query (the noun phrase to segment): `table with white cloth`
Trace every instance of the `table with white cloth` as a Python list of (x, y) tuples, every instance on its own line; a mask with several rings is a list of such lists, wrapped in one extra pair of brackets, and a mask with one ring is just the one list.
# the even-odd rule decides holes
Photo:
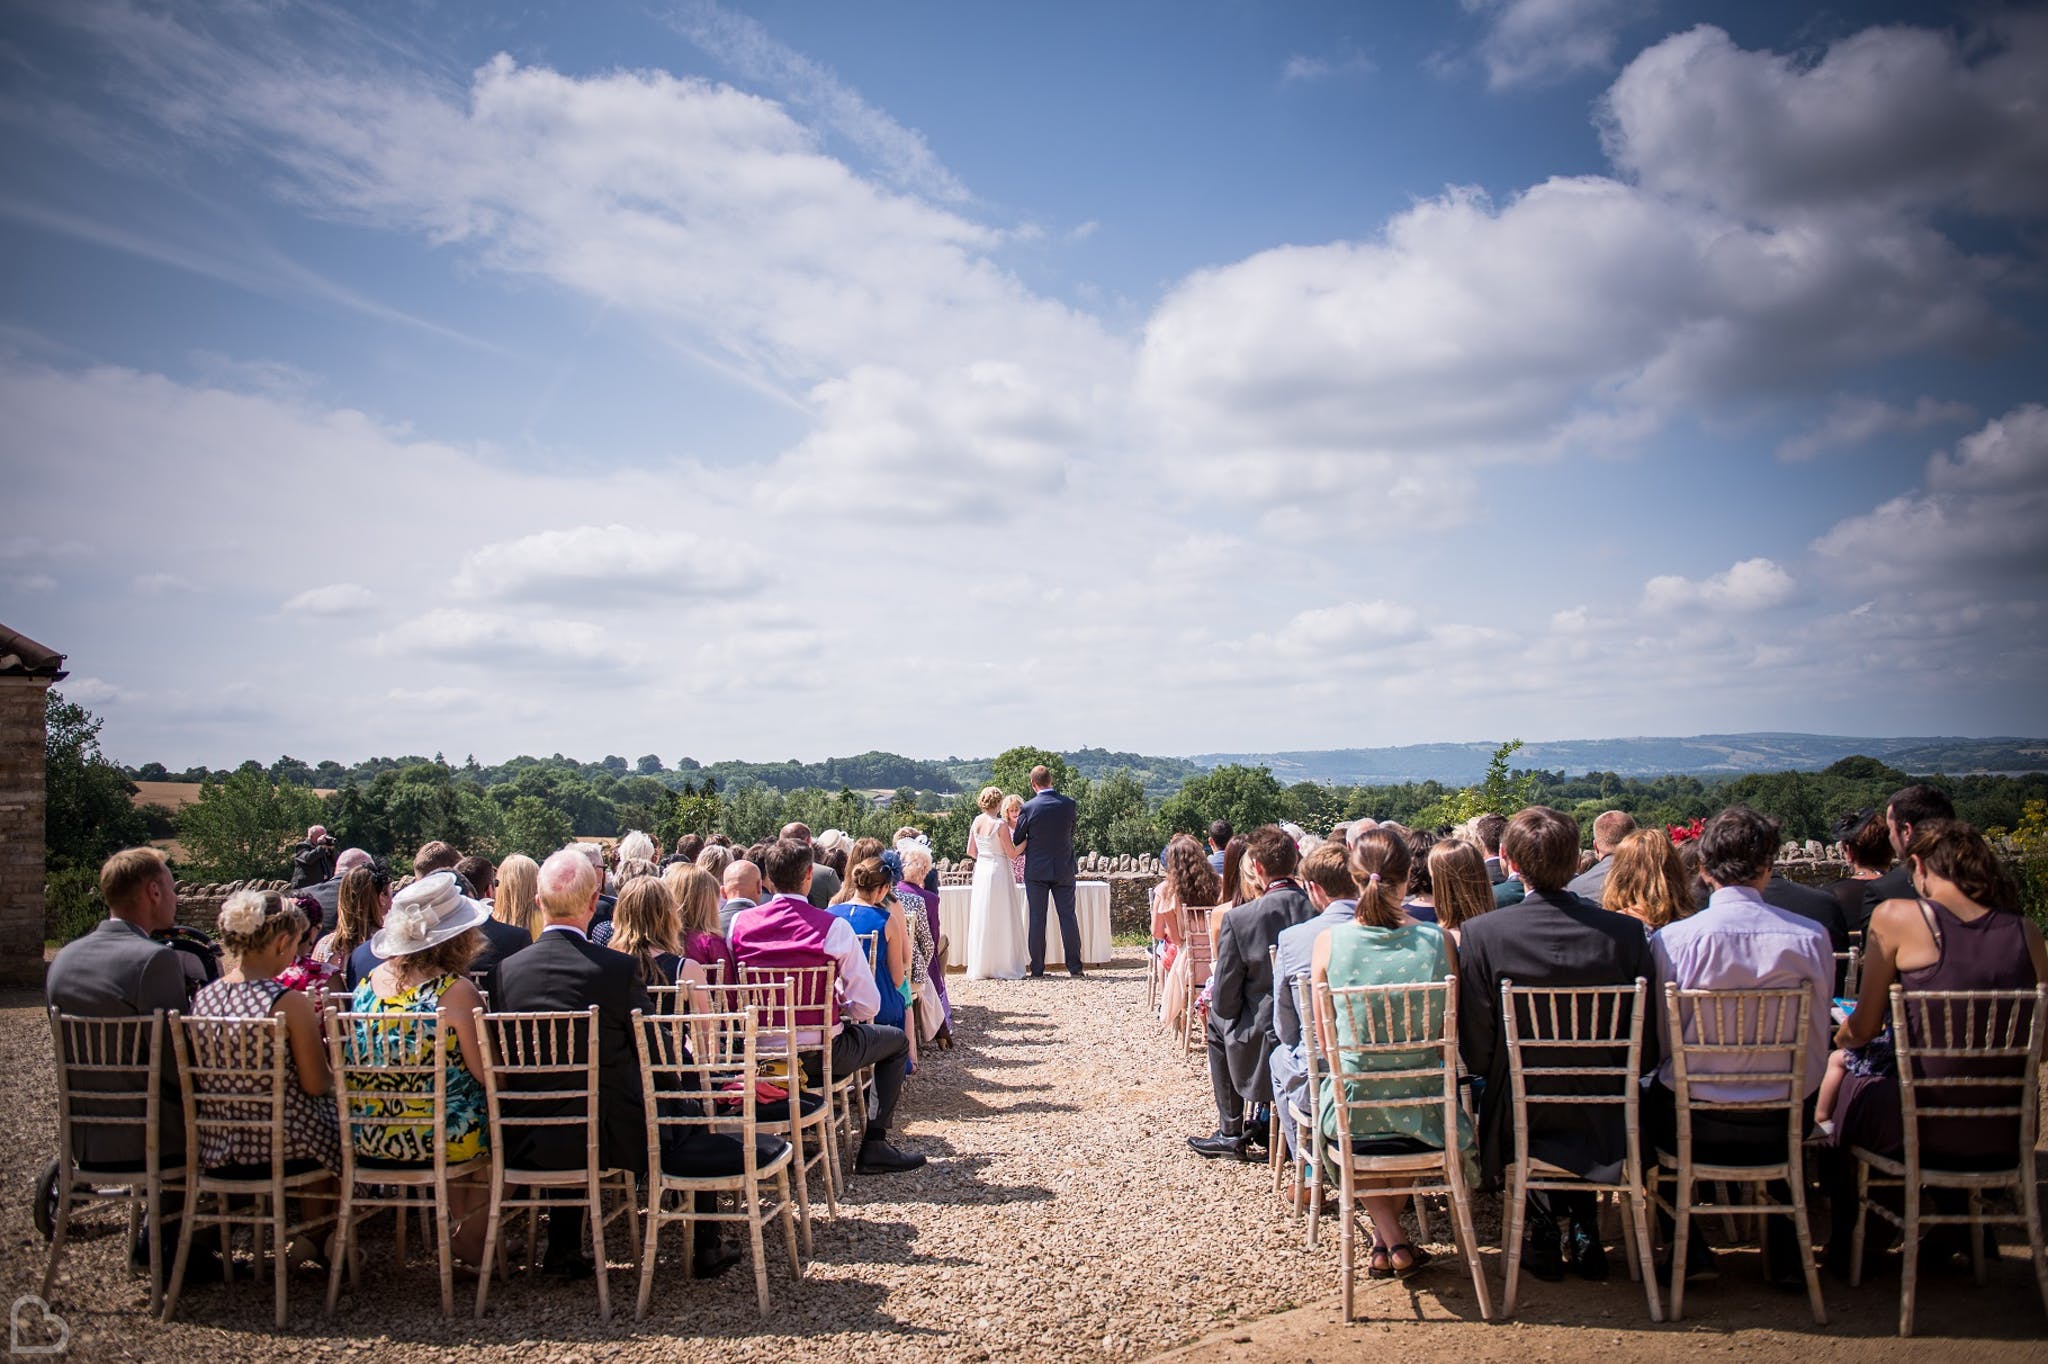
[[(1078, 881), (1075, 886), (1075, 910), (1080, 932), (1082, 961), (1088, 965), (1107, 963), (1112, 959), (1110, 916), (1110, 885), (1104, 881)], [(967, 960), (969, 911), (972, 897), (972, 885), (951, 885), (940, 888), (940, 928), (948, 940), (947, 967), (964, 970)], [(1045, 960), (1049, 968), (1063, 966), (1065, 958), (1056, 905), (1048, 895)], [(1023, 887), (1017, 888), (1020, 905), (1027, 901)], [(1028, 941), (1029, 915), (1025, 908), (1025, 926)]]

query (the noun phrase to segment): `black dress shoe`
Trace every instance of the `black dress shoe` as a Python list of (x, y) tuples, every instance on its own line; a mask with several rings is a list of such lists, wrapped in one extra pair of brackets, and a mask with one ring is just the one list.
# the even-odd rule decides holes
[(1226, 1158), (1249, 1159), (1248, 1148), (1243, 1137), (1219, 1132), (1209, 1137), (1188, 1139), (1189, 1146), (1200, 1155), (1211, 1159)]
[(1081, 979), (1086, 978), (1084, 970), (1075, 969), (1068, 972), (1069, 976), (1074, 979)]
[(1553, 1234), (1538, 1234), (1533, 1230), (1524, 1236), (1521, 1264), (1522, 1269), (1539, 1280), (1552, 1283), (1561, 1282), (1564, 1277), (1564, 1267), (1558, 1242)]
[(544, 1259), (541, 1269), (543, 1277), (568, 1281), (581, 1280), (593, 1277), (595, 1270), (594, 1260), (579, 1255), (574, 1257), (552, 1257)]
[(923, 1167), (928, 1161), (924, 1155), (900, 1151), (884, 1140), (872, 1138), (863, 1142), (856, 1163), (856, 1171), (860, 1173), (893, 1173), (910, 1171)]
[(709, 1279), (721, 1276), (742, 1260), (742, 1254), (738, 1247), (730, 1243), (720, 1241), (701, 1247), (692, 1256), (692, 1275), (699, 1279)]
[(1585, 1228), (1574, 1225), (1565, 1242), (1565, 1258), (1579, 1278), (1590, 1281), (1605, 1281), (1609, 1276), (1609, 1263), (1603, 1243)]

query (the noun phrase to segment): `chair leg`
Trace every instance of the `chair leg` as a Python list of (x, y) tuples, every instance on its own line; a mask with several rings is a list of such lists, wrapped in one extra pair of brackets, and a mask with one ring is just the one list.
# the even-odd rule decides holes
[(1341, 1193), (1339, 1258), (1340, 1262), (1340, 1284), (1342, 1304), (1342, 1321), (1348, 1324), (1354, 1319), (1355, 1255), (1355, 1236), (1356, 1202), (1352, 1195), (1348, 1173), (1343, 1178)]
[(1674, 1224), (1671, 1253), (1670, 1288), (1670, 1320), (1676, 1322), (1683, 1319), (1684, 1286), (1688, 1258), (1690, 1228), (1695, 1189), (1688, 1170), (1681, 1169), (1676, 1186)]
[(643, 1237), (635, 1320), (644, 1320), (651, 1298), (651, 1292), (656, 1269), (658, 1238), (661, 1221), (660, 1211), (661, 1193), (658, 1179), (651, 1179), (647, 1206), (645, 1212), (646, 1223)]
[(275, 1313), (275, 1328), (281, 1332), (285, 1327), (288, 1319), (288, 1302), (289, 1262), (287, 1229), (288, 1223), (288, 1196), (283, 1188), (274, 1191), (270, 1209), (272, 1220), (272, 1262), (274, 1281)]
[[(485, 1313), (491, 1280), (491, 1270), (501, 1253), (502, 1206), (505, 1189), (504, 1182), (494, 1170), (490, 1188), (484, 1244), (483, 1261), (479, 1268), (477, 1289), (474, 1308), (474, 1318), (481, 1319)], [(533, 1238), (529, 1230), (529, 1242)]]
[(1905, 1229), (1903, 1233), (1899, 1335), (1908, 1338), (1913, 1335), (1918, 1251), (1919, 1247), (1921, 1190), (1914, 1170), (1909, 1167), (1904, 1186)]
[(164, 1208), (164, 1191), (160, 1182), (147, 1185), (145, 1231), (148, 1238), (147, 1248), (150, 1278), (150, 1309), (152, 1318), (160, 1313), (164, 1281), (162, 1258), (162, 1231), (161, 1220)]
[[(73, 1180), (67, 1162), (59, 1168), (59, 1203), (41, 1293), (46, 1303), (51, 1296), (59, 1266), (65, 1246), (72, 1209)], [(156, 1233), (152, 1227), (152, 1237)]]
[(448, 1189), (445, 1182), (435, 1189), (435, 1207), (436, 1243), (442, 1314), (445, 1319), (453, 1319), (453, 1275), (452, 1230)]
[[(330, 1319), (336, 1310), (344, 1269), (352, 1255), (355, 1237), (354, 1180), (346, 1180), (341, 1192), (338, 1208), (337, 1244), (329, 1267), (327, 1292), (322, 1314)], [(444, 1301), (444, 1315), (452, 1314), (450, 1306)]]
[(1426, 1202), (1428, 1195), (1416, 1194), (1410, 1199), (1416, 1223), (1419, 1242), (1425, 1244), (1433, 1241), (1432, 1229)]
[(760, 1206), (760, 1188), (758, 1177), (748, 1183), (745, 1194), (745, 1204), (759, 1311), (764, 1318), (770, 1313), (770, 1301), (762, 1230), (763, 1218)]
[(1969, 1202), (1971, 1255), (1975, 1281), (1980, 1288), (1989, 1283), (1986, 1259), (1983, 1250), (1983, 1201), (1980, 1191), (1970, 1190), (1968, 1197)]
[(183, 1216), (180, 1223), (179, 1239), (169, 1279), (166, 1284), (165, 1298), (162, 1310), (162, 1320), (168, 1322), (172, 1319), (183, 1284), (195, 1228), (200, 1200), (195, 1176), (197, 1172), (188, 1171)]
[(795, 1214), (790, 1199), (790, 1183), (787, 1169), (779, 1171), (776, 1176), (779, 1213), (782, 1223), (792, 1277), (798, 1280), (803, 1272), (798, 1251)]
[(1491, 1296), (1484, 1269), (1479, 1256), (1477, 1239), (1471, 1216), (1469, 1192), (1454, 1182), (1451, 1202), (1458, 1247), (1471, 1277), (1482, 1321), (1493, 1320)]
[(1802, 1172), (1795, 1163), (1791, 1183), (1794, 1227), (1814, 1320), (1816, 1326), (1827, 1326), (1828, 1320), (1813, 1247)]
[(1526, 1177), (1522, 1167), (1518, 1164), (1510, 1167), (1507, 1184), (1509, 1203), (1504, 1220), (1505, 1279), (1502, 1310), (1504, 1318), (1512, 1318), (1516, 1308), (1527, 1203)]
[(1861, 1286), (1869, 1202), (1869, 1167), (1859, 1160), (1856, 1185), (1856, 1211), (1851, 1240), (1851, 1254), (1849, 1283), (1852, 1288)]
[[(1632, 1218), (1634, 1239), (1639, 1251), (1648, 1245), (1649, 1237), (1646, 1203), (1639, 1190), (1628, 1196), (1626, 1213)], [(1665, 1319), (1660, 1299), (1661, 1295), (1653, 1267), (1640, 1276), (1645, 1290), (1650, 1317), (1653, 1323), (1660, 1323)]]
[(589, 1210), (589, 1224), (592, 1241), (594, 1270), (601, 1320), (609, 1325), (611, 1314), (608, 1284), (608, 1255), (605, 1243), (605, 1227), (603, 1218), (602, 1187), (598, 1170), (590, 1170), (586, 1186), (586, 1204)]
[(2031, 1172), (2023, 1171), (2021, 1183), (2021, 1200), (2029, 1242), (2030, 1255), (2044, 1311), (2048, 1311), (2048, 1245), (2044, 1245), (2044, 1232), (2040, 1207), (2038, 1180), (2025, 1176)]
[[(807, 1170), (801, 1121), (792, 1121), (790, 1135), (792, 1150), (791, 1166), (793, 1170), (796, 1199), (799, 1209), (803, 1254), (809, 1257), (813, 1252), (813, 1242)], [(793, 1092), (789, 1101), (795, 1108), (801, 1108), (797, 1098)]]

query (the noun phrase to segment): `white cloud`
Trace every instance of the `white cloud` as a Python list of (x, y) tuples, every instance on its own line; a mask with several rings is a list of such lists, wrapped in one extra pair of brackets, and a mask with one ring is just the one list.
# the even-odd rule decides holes
[(415, 679), (432, 676), (418, 666), (436, 661), (536, 671), (571, 666), (590, 672), (612, 672), (635, 664), (641, 652), (637, 641), (629, 637), (610, 638), (600, 626), (588, 621), (549, 619), (441, 607), (402, 623), (377, 639), (378, 651), (390, 661), (393, 668)]
[(1282, 82), (1290, 84), (1313, 84), (1337, 78), (1368, 75), (1376, 69), (1376, 63), (1366, 54), (1352, 49), (1329, 55), (1292, 55), (1282, 66)]
[(2038, 491), (2048, 486), (2048, 407), (2028, 402), (1960, 441), (1955, 457), (1937, 454), (1929, 462), (1927, 484), (1932, 491), (1948, 493), (1993, 493), (2011, 491)]
[(446, 712), (474, 707), (482, 698), (480, 693), (470, 688), (450, 686), (423, 688), (393, 688), (386, 692), (384, 700), (389, 704), (409, 710), (429, 712)]
[(760, 574), (754, 558), (742, 545), (712, 542), (692, 533), (645, 530), (612, 523), (546, 531), (480, 547), (466, 557), (452, 584), (459, 595), (481, 599), (592, 605), (656, 599), (681, 607), (697, 594), (742, 592), (758, 584)]
[(39, 593), (53, 591), (58, 587), (58, 581), (46, 573), (34, 572), (33, 573), (9, 575), (5, 580), (9, 587), (21, 593)]
[(96, 707), (118, 703), (131, 698), (126, 689), (94, 676), (73, 676), (64, 680), (58, 688), (69, 701), (89, 707)]
[(281, 608), (285, 613), (324, 618), (360, 615), (374, 608), (377, 596), (359, 583), (343, 582), (305, 590), (286, 600)]
[(1611, 69), (1621, 29), (1652, 10), (1651, 0), (1459, 0), (1465, 11), (1485, 17), (1488, 27), (1478, 49), (1491, 86), (1495, 90), (1552, 83), (1584, 72)]
[(1376, 599), (1303, 610), (1291, 618), (1279, 633), (1278, 641), (1285, 650), (1308, 657), (1350, 654), (1413, 640), (1422, 632), (1418, 611), (1403, 604)]
[(193, 591), (193, 584), (183, 576), (162, 571), (155, 571), (135, 576), (132, 585), (135, 590), (145, 595), (156, 596)]
[(1757, 612), (1785, 604), (1794, 596), (1795, 584), (1789, 573), (1768, 558), (1753, 558), (1736, 563), (1726, 571), (1698, 581), (1674, 574), (1654, 577), (1644, 585), (1643, 607), (1651, 613), (1666, 613), (1695, 608), (1739, 614)]
[(1912, 407), (1901, 407), (1877, 398), (1859, 395), (1844, 395), (1837, 398), (1820, 424), (1782, 442), (1778, 450), (1779, 458), (1799, 462), (1830, 450), (1859, 447), (1881, 436), (1892, 433), (1967, 422), (1977, 415), (1967, 403), (1939, 401), (1923, 394)]

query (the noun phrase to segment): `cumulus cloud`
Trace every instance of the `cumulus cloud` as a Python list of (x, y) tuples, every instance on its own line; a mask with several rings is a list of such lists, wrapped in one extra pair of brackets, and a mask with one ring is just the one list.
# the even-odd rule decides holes
[(538, 670), (570, 666), (598, 673), (626, 668), (637, 656), (637, 646), (627, 640), (610, 639), (599, 625), (586, 621), (535, 618), (441, 607), (404, 622), (378, 638), (378, 648), (402, 674), (428, 678), (432, 672), (410, 672), (421, 663), (442, 662), (474, 664), (487, 667)]
[(606, 604), (623, 600), (665, 598), (678, 604), (702, 593), (730, 593), (750, 588), (759, 581), (758, 571), (730, 545), (714, 544), (694, 533), (657, 531), (614, 524), (551, 530), (482, 546), (467, 555), (452, 585), (464, 597), (510, 601)]
[(376, 601), (375, 594), (357, 583), (343, 582), (305, 590), (286, 600), (281, 608), (285, 613), (325, 618), (362, 614), (372, 609)]
[(1376, 599), (1308, 609), (1293, 616), (1279, 633), (1278, 643), (1289, 651), (1308, 656), (1348, 654), (1412, 640), (1422, 632), (1418, 611), (1400, 603)]
[(1782, 605), (1793, 597), (1796, 588), (1792, 577), (1774, 561), (1762, 557), (1740, 561), (1723, 572), (1698, 581), (1674, 574), (1654, 577), (1645, 584), (1642, 604), (1649, 613), (1665, 613), (1694, 608), (1733, 613), (1751, 613)]
[(1940, 401), (1924, 394), (1910, 407), (1902, 407), (1877, 398), (1859, 395), (1838, 397), (1821, 423), (1785, 440), (1778, 448), (1779, 458), (1798, 462), (1831, 450), (1859, 447), (1883, 435), (1971, 421), (1977, 414), (1967, 403)]
[(1288, 84), (1313, 84), (1340, 78), (1368, 75), (1376, 70), (1376, 64), (1365, 52), (1346, 50), (1327, 55), (1293, 54), (1282, 66), (1282, 82)]
[(1489, 85), (1496, 90), (1548, 84), (1585, 72), (1611, 69), (1622, 28), (1653, 10), (1652, 0), (1459, 0), (1465, 11), (1483, 16), (1488, 27), (1477, 51), (1487, 71)]

